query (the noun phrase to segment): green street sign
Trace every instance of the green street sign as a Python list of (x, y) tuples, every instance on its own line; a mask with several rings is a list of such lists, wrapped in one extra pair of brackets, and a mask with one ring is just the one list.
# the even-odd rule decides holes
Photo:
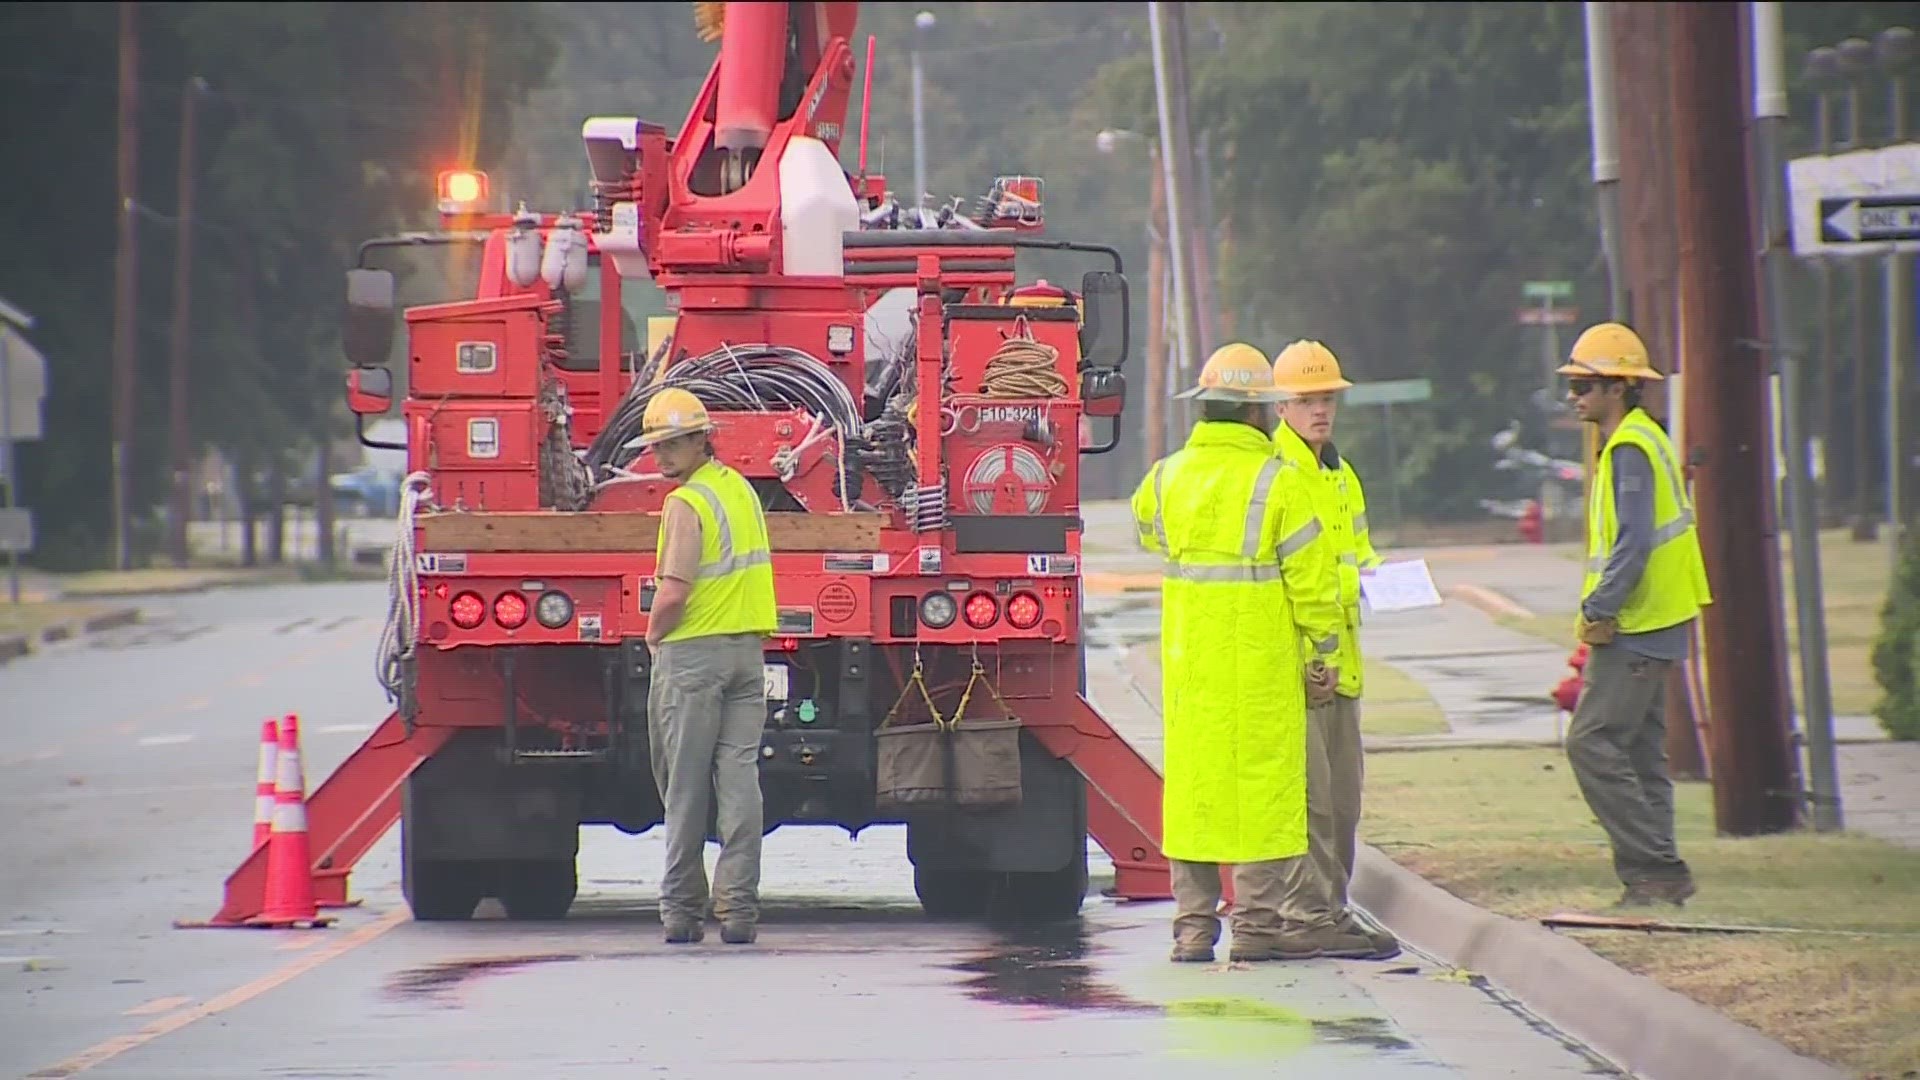
[(1530, 281), (1523, 284), (1523, 297), (1530, 299), (1567, 299), (1573, 296), (1573, 283), (1568, 281)]
[(1369, 383), (1356, 385), (1343, 392), (1344, 404), (1358, 406), (1415, 403), (1429, 400), (1433, 394), (1430, 379), (1420, 378)]

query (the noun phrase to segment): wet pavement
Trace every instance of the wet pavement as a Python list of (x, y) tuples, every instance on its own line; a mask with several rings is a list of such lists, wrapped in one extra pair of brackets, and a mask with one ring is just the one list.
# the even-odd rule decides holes
[[(508, 923), (490, 900), (472, 924), (413, 924), (400, 898), (397, 829), (354, 872), (352, 894), (364, 901), (325, 931), (172, 930), (172, 919), (208, 916), (248, 840), (257, 725), (268, 715), (301, 713), (310, 791), (387, 711), (371, 672), (385, 587), (361, 584), (236, 590), (147, 602), (148, 622), (0, 666), (0, 813), (8, 822), (0, 887), (0, 1075), (42, 1077), (707, 1077), (1049, 1077), (1081, 1064), (1104, 1077), (1161, 1077), (1186, 1062), (1213, 1076), (1563, 1078), (1607, 1074), (1607, 1068), (1477, 979), (1410, 953), (1389, 962), (1180, 965), (1167, 963), (1169, 904), (1125, 905), (1098, 895), (1112, 868), (1096, 851), (1084, 918), (1058, 926), (1017, 929), (926, 920), (913, 899), (903, 830), (784, 829), (767, 838), (763, 886), (768, 908), (758, 945), (664, 946), (654, 907), (662, 838), (595, 828), (583, 833), (580, 901), (564, 923)], [(1096, 657), (1089, 690), (1104, 710), (1134, 711), (1128, 730), (1147, 745), (1152, 732), (1106, 646)]]

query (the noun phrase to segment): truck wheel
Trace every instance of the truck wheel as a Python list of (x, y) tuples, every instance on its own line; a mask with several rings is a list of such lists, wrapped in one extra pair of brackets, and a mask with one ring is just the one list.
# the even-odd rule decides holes
[(916, 894), (926, 915), (935, 920), (964, 920), (978, 918), (985, 915), (996, 875), (988, 871), (914, 866), (914, 885)]
[(1018, 923), (1038, 923), (1070, 920), (1079, 916), (1089, 884), (1089, 876), (1083, 849), (1081, 854), (1060, 870), (1040, 873), (1009, 873), (1004, 875), (993, 895), (989, 914), (994, 920)]
[(497, 894), (509, 918), (515, 920), (555, 920), (564, 918), (576, 897), (577, 877), (575, 860), (570, 859), (502, 861), (498, 866)]
[(477, 905), (487, 892), (487, 864), (477, 862), (445, 860), (424, 860), (403, 857), (403, 892), (416, 921), (463, 921), (471, 918)]

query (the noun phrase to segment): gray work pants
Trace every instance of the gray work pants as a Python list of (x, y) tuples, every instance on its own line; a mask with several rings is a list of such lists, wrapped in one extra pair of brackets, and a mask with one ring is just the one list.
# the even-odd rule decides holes
[(721, 850), (715, 869), (712, 891), (714, 916), (727, 923), (752, 926), (757, 920), (763, 824), (758, 759), (766, 713), (762, 672), (764, 639), (756, 635), (723, 635), (664, 643), (654, 655), (648, 706), (652, 767), (665, 812), (666, 862), (660, 889), (661, 920), (671, 925), (703, 922), (709, 893), (703, 858), (710, 820), (715, 821)]
[[(1280, 909), (1282, 883), (1296, 867), (1309, 861), (1304, 857), (1233, 865), (1232, 871), (1235, 900), (1230, 916), (1233, 939), (1241, 945), (1258, 947), (1276, 942), (1284, 930)], [(1179, 948), (1211, 948), (1218, 942), (1221, 930), (1218, 908), (1224, 891), (1219, 864), (1169, 860), (1172, 886), (1176, 904), (1173, 934)]]
[(1293, 861), (1284, 873), (1282, 911), (1288, 922), (1307, 929), (1340, 923), (1348, 907), (1348, 889), (1356, 856), (1357, 830), (1361, 816), (1364, 770), (1358, 699), (1337, 694), (1331, 703), (1308, 709), (1306, 758), (1309, 847), (1308, 857)]
[(1689, 867), (1678, 855), (1674, 832), (1674, 803), (1665, 750), (1664, 689), (1672, 662), (1644, 657), (1616, 644), (1590, 646), (1581, 695), (1569, 727), (1566, 755), (1587, 804), (1611, 842), (1615, 872), (1629, 886), (1650, 879), (1672, 880), (1689, 876)]

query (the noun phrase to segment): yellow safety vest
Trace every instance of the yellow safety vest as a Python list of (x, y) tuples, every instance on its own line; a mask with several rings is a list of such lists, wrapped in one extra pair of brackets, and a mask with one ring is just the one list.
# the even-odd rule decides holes
[(1153, 464), (1131, 499), (1137, 534), (1144, 547), (1163, 556), (1161, 658), (1164, 735), (1163, 854), (1183, 861), (1245, 863), (1293, 857), (1306, 851), (1304, 637), (1329, 657), (1336, 648), (1340, 616), (1332, 550), (1323, 542), (1302, 472), (1273, 455), (1270, 437), (1241, 423), (1201, 421), (1181, 450)]
[(1338, 565), (1339, 600), (1344, 616), (1335, 663), (1339, 671), (1338, 694), (1358, 699), (1363, 689), (1363, 661), (1358, 644), (1361, 613), (1360, 570), (1377, 566), (1382, 560), (1371, 545), (1363, 487), (1347, 459), (1341, 457), (1338, 469), (1325, 468), (1306, 441), (1283, 420), (1274, 431), (1274, 447), (1281, 458), (1301, 469), (1309, 481), (1315, 512), (1321, 521)]
[(1703, 607), (1712, 601), (1698, 540), (1693, 508), (1682, 480), (1677, 453), (1668, 437), (1641, 408), (1630, 410), (1601, 450), (1590, 493), (1587, 562), (1581, 595), (1583, 602), (1599, 584), (1619, 530), (1614, 494), (1612, 452), (1617, 445), (1633, 445), (1643, 450), (1652, 465), (1654, 484), (1654, 529), (1652, 549), (1640, 581), (1631, 592), (1616, 618), (1620, 633), (1639, 633), (1667, 628), (1698, 617)]
[[(662, 639), (669, 643), (696, 637), (749, 633), (771, 635), (778, 625), (769, 536), (759, 496), (740, 473), (716, 461), (708, 461), (667, 496), (680, 501), (695, 513), (701, 526), (702, 550), (681, 623)], [(665, 552), (666, 520), (662, 513), (656, 552)]]

